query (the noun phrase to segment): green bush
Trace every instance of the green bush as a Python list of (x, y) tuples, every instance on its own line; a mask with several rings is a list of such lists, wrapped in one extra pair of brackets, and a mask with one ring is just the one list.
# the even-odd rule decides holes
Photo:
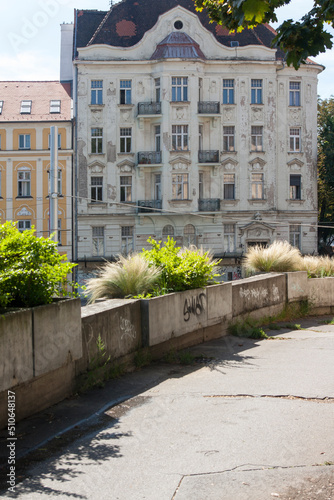
[(75, 265), (66, 261), (66, 256), (61, 256), (58, 252), (56, 243), (49, 238), (37, 238), (34, 234), (34, 228), (21, 232), (16, 228), (16, 224), (10, 221), (0, 226), (0, 307), (29, 307), (51, 303), (54, 297), (68, 295), (67, 288), (68, 282), (67, 275)]
[(195, 247), (184, 248), (176, 247), (175, 242), (172, 238), (168, 238), (167, 242), (163, 245), (151, 238), (147, 239), (152, 248), (148, 250), (143, 250), (141, 254), (150, 264), (160, 268), (161, 273), (156, 291), (156, 295), (173, 292), (205, 287), (209, 284), (215, 283), (214, 279), (217, 274), (215, 274), (215, 268), (220, 261), (214, 261), (210, 252), (205, 252)]

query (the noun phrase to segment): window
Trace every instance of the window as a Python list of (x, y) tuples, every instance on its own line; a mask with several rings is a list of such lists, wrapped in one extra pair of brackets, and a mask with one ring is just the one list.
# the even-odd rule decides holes
[(188, 125), (172, 125), (172, 150), (176, 151), (181, 150), (188, 150)]
[(61, 101), (59, 100), (51, 100), (50, 103), (50, 113), (60, 113), (61, 109)]
[(227, 200), (234, 200), (235, 198), (235, 174), (224, 174), (224, 199)]
[(164, 226), (162, 232), (162, 239), (165, 243), (168, 239), (168, 237), (171, 238), (174, 236), (174, 230), (173, 226), (169, 224), (169, 225)]
[(30, 114), (31, 112), (32, 101), (30, 100), (22, 100), (21, 102), (21, 106), (20, 113), (23, 114)]
[(155, 174), (154, 177), (154, 199), (157, 200), (161, 200), (161, 174)]
[(61, 235), (62, 237), (61, 224), (61, 219), (58, 219), (58, 227), (57, 236), (58, 246), (61, 246), (62, 244)]
[[(58, 134), (58, 149), (61, 149), (61, 134)], [(50, 149), (51, 141), (51, 134), (49, 134), (48, 137), (48, 149)]]
[(195, 227), (191, 224), (187, 224), (184, 228), (184, 244), (185, 246), (196, 245), (196, 234)]
[(93, 256), (103, 256), (104, 254), (104, 227), (102, 226), (100, 227), (93, 227), (92, 230), (92, 243), (93, 247), (92, 252)]
[(2, 140), (1, 142), (2, 137), (0, 133), (0, 151), (1, 149), (1, 144)]
[(31, 229), (31, 220), (18, 220), (18, 222), (17, 227), (20, 232)]
[(20, 134), (19, 137), (19, 149), (30, 149), (31, 145), (31, 141), (30, 138), (31, 138), (30, 134)]
[(102, 105), (103, 103), (103, 81), (101, 80), (92, 80), (91, 83), (91, 104), (94, 105)]
[(101, 128), (92, 128), (91, 131), (91, 153), (94, 154), (101, 154), (103, 151), (103, 129)]
[(130, 253), (134, 250), (133, 226), (125, 226), (121, 227), (121, 252), (124, 256)]
[(0, 114), (2, 114), (3, 107), (4, 101), (2, 100), (0, 100)]
[(188, 174), (172, 174), (172, 199), (177, 200), (187, 200), (188, 198)]
[(121, 176), (120, 179), (120, 201), (123, 202), (131, 202), (132, 200), (132, 177), (130, 176)]
[(30, 197), (31, 195), (31, 175), (30, 171), (19, 171), (18, 174), (18, 197)]
[(188, 78), (186, 77), (172, 77), (172, 100), (173, 102), (184, 101), (188, 101)]
[(130, 128), (121, 128), (120, 131), (120, 152), (123, 153), (127, 152), (131, 152), (131, 143), (132, 129)]
[(260, 79), (252, 79), (251, 82), (251, 103), (254, 104), (261, 104), (262, 102), (262, 80)]
[(160, 102), (161, 98), (160, 78), (157, 78), (154, 80), (155, 84), (155, 100), (156, 102)]
[(224, 126), (223, 129), (223, 150), (226, 151), (235, 151), (235, 145), (234, 136), (235, 130), (234, 126)]
[(161, 129), (160, 125), (158, 125), (154, 127), (155, 131), (155, 150), (156, 152), (160, 152), (161, 150)]
[(290, 225), (289, 234), (290, 244), (293, 246), (298, 248), (301, 249), (301, 226), (299, 225), (292, 224)]
[(301, 86), (300, 82), (289, 82), (289, 105), (292, 106), (300, 106), (300, 92)]
[(199, 193), (198, 197), (199, 199), (203, 199), (203, 172), (200, 172), (199, 175)]
[(290, 199), (295, 200), (300, 200), (301, 198), (301, 175), (290, 175)]
[(131, 84), (132, 84), (131, 80), (121, 80), (120, 83), (120, 104), (131, 104)]
[(223, 79), (223, 104), (234, 104), (234, 80), (232, 79)]
[(58, 168), (57, 179), (58, 195), (61, 195), (62, 193), (62, 171), (63, 170), (59, 169)]
[(91, 177), (91, 201), (94, 202), (98, 202), (103, 200), (103, 177), (98, 176), (100, 177)]
[(203, 125), (199, 125), (199, 151), (202, 151), (203, 149)]
[(235, 224), (224, 224), (224, 251), (230, 253), (235, 252), (236, 248), (235, 231)]
[(290, 128), (290, 151), (293, 152), (300, 152), (301, 150), (300, 132), (300, 128)]
[(251, 195), (252, 199), (263, 199), (264, 197), (264, 174), (260, 173), (252, 173), (251, 188)]
[(251, 151), (263, 151), (263, 127), (261, 126), (252, 126), (251, 129)]

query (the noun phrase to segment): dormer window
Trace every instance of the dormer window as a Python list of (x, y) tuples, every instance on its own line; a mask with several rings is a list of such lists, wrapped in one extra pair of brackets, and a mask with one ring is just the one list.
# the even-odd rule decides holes
[(31, 112), (32, 101), (30, 100), (24, 100), (22, 101), (21, 102), (21, 106), (20, 113), (23, 114), (30, 114)]
[(61, 107), (61, 101), (59, 100), (51, 100), (50, 103), (50, 113), (60, 113)]
[(0, 102), (0, 114), (2, 114), (3, 106), (4, 101), (2, 99)]

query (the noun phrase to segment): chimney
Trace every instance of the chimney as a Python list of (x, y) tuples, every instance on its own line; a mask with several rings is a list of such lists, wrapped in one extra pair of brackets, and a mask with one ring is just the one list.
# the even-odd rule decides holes
[(73, 46), (73, 37), (74, 23), (64, 23), (60, 25), (61, 29), (61, 37), (60, 60), (60, 83), (73, 82), (73, 66), (72, 62)]

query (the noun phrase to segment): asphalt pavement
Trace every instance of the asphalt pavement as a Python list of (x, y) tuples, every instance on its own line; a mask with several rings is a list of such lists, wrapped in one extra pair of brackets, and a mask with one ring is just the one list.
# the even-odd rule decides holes
[[(129, 500), (262, 500), (277, 498), (288, 500), (334, 500), (334, 325), (327, 324), (331, 317), (294, 320), (292, 324), (282, 323), (280, 330), (265, 330), (271, 339), (257, 340), (227, 336), (189, 349), (192, 363), (188, 365), (158, 362), (109, 382), (101, 389), (95, 389), (83, 396), (75, 396), (37, 415), (17, 424), (15, 492), (6, 490), (6, 475), (2, 473), (2, 497), (35, 499), (58, 498)], [(0, 457), (5, 464), (8, 457), (5, 431), (0, 434), (1, 444)]]

